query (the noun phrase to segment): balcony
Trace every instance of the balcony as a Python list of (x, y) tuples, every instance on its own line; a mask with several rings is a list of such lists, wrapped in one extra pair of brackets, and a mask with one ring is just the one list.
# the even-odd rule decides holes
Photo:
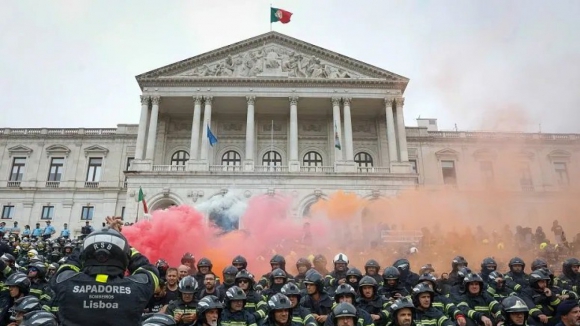
[(288, 173), (289, 171), (289, 167), (287, 166), (254, 166), (254, 172), (267, 173)]
[(212, 172), (241, 172), (242, 170), (242, 166), (236, 165), (213, 165), (209, 166), (209, 171)]
[(21, 181), (8, 181), (7, 183), (7, 187), (16, 188), (20, 187), (21, 185)]
[(186, 166), (184, 165), (153, 165), (152, 170), (154, 172), (182, 172), (186, 171)]
[(335, 171), (334, 166), (301, 166), (300, 168), (300, 172), (307, 173), (334, 173)]
[(390, 172), (390, 169), (387, 167), (357, 167), (357, 171), (358, 173), (371, 174), (386, 174)]
[(48, 188), (59, 188), (60, 184), (60, 181), (46, 181), (45, 187)]
[(84, 187), (87, 188), (98, 188), (99, 186), (99, 182), (97, 181), (98, 182), (90, 181), (85, 181)]

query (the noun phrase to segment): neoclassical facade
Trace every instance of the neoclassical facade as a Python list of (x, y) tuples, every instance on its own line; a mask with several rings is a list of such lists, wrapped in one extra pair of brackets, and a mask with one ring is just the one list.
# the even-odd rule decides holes
[[(51, 219), (57, 227), (67, 222), (77, 232), (87, 219), (100, 224), (107, 215), (122, 215), (130, 221), (138, 215), (137, 194), (141, 186), (151, 209), (162, 209), (175, 204), (198, 205), (230, 191), (240, 192), (240, 201), (259, 196), (290, 196), (293, 202), (290, 214), (299, 218), (307, 213), (310, 205), (339, 189), (370, 199), (385, 196), (395, 196), (406, 189), (421, 187), (431, 190), (452, 187), (458, 191), (476, 191), (484, 189), (504, 172), (512, 178), (506, 183), (510, 191), (522, 193), (522, 198), (538, 198), (538, 193), (556, 193), (580, 181), (580, 134), (540, 134), (438, 131), (436, 119), (419, 119), (417, 127), (404, 126), (404, 93), (409, 80), (393, 73), (276, 32), (270, 32), (139, 75), (136, 79), (142, 91), (139, 125), (120, 125), (112, 129), (0, 129), (0, 204), (3, 222), (19, 221), (22, 226)], [(517, 165), (511, 174), (500, 162), (507, 157)]]

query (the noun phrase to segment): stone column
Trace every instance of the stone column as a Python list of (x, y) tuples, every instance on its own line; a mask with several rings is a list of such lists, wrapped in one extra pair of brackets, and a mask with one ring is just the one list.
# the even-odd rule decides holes
[(406, 132), (405, 128), (403, 111), (404, 101), (404, 97), (399, 97), (395, 99), (396, 103), (396, 117), (398, 134), (399, 156), (401, 162), (408, 162), (408, 151), (406, 137)]
[(297, 107), (297, 103), (299, 98), (297, 96), (289, 97), (290, 103), (290, 148), (289, 171), (294, 172), (300, 172), (300, 164), (298, 158), (298, 126)]
[(138, 128), (138, 132), (136, 144), (135, 159), (138, 160), (142, 160), (144, 152), (146, 135), (147, 129), (147, 123), (149, 116), (149, 105), (150, 97), (145, 95), (140, 95), (141, 103), (141, 114)]
[(212, 100), (214, 98), (211, 96), (204, 96), (205, 107), (204, 108), (204, 118), (202, 134), (203, 136), (201, 142), (202, 145), (201, 150), (200, 159), (208, 163), (209, 151), (210, 144), (207, 135), (208, 124), (211, 127)]
[(344, 113), (343, 111), (344, 119), (344, 129), (345, 127), (344, 133), (345, 145), (344, 143), (345, 149), (345, 160), (349, 162), (354, 161), (353, 144), (353, 137), (352, 128), (351, 113), (350, 106), (351, 98), (343, 98), (343, 105)]
[[(333, 107), (333, 120), (332, 131), (333, 129), (332, 145), (334, 148), (334, 159), (335, 163), (343, 161), (342, 149), (344, 145), (342, 142), (341, 117), (340, 119), (340, 101), (341, 99), (337, 97), (334, 97), (331, 99)], [(337, 146), (337, 141), (340, 145), (340, 150)]]
[(201, 108), (202, 96), (194, 96), (194, 108), (192, 124), (192, 131), (190, 149), (190, 160), (197, 160), (199, 156), (199, 150), (200, 122)]
[(157, 133), (158, 115), (159, 111), (160, 95), (151, 97), (152, 106), (148, 136), (147, 145), (146, 155), (146, 159), (152, 161), (154, 160), (155, 146)]
[(396, 138), (395, 127), (393, 111), (393, 98), (388, 97), (384, 99), (385, 103), (386, 116), (386, 120), (387, 138), (388, 144), (389, 162), (393, 162), (398, 160)]
[(255, 121), (254, 112), (255, 96), (247, 96), (247, 115), (246, 138), (245, 156), (244, 169), (246, 171), (254, 171), (254, 153), (255, 131)]

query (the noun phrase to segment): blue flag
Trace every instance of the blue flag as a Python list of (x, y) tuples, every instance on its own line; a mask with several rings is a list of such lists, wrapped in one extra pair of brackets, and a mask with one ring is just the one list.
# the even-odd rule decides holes
[(214, 134), (212, 132), (208, 124), (207, 127), (207, 135), (210, 146), (214, 147), (212, 146), (218, 142), (218, 140)]

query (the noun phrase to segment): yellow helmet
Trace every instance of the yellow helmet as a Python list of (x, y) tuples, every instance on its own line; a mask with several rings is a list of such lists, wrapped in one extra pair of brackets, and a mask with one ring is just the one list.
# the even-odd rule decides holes
[(497, 249), (502, 250), (505, 248), (504, 244), (505, 243), (501, 242), (497, 244)]
[(540, 250), (544, 250), (547, 246), (547, 244), (548, 243), (544, 242), (542, 243), (541, 243), (539, 247), (540, 247)]

